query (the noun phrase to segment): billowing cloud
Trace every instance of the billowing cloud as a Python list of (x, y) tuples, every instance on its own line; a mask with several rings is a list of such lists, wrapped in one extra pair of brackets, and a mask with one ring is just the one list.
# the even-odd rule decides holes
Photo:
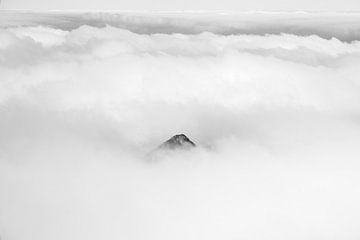
[(304, 36), (317, 35), (326, 39), (330, 39), (334, 37), (343, 41), (350, 42), (355, 41), (360, 39), (360, 29), (358, 24), (360, 16), (357, 12), (258, 12), (208, 12), (204, 11), (194, 12), (139, 12), (119, 11), (101, 12), (93, 11), (91, 12), (61, 11), (39, 12), (29, 11), (2, 11), (0, 18), (0, 27), (28, 26), (48, 26), (59, 29), (68, 30), (72, 30), (84, 25), (96, 27), (104, 27), (108, 25), (119, 28), (126, 29), (141, 34), (149, 34), (160, 33), (169, 34), (173, 33), (190, 34), (197, 34), (205, 32), (210, 32), (221, 35), (241, 35), (245, 34), (254, 35), (279, 34), (283, 33)]
[[(35, 24), (32, 26), (9, 27), (0, 29), (0, 232), (2, 240), (33, 239), (289, 239), (358, 239), (360, 193), (358, 186), (360, 127), (360, 45), (358, 41), (343, 41), (337, 37), (325, 37), (320, 34), (269, 33), (265, 34), (220, 34), (215, 31), (186, 34), (180, 31), (156, 33), (136, 32), (128, 26), (121, 28), (108, 25), (65, 28)], [(153, 162), (148, 162), (147, 153), (176, 133), (186, 133), (200, 147), (188, 152), (175, 152)], [(150, 21), (137, 23), (145, 29)]]

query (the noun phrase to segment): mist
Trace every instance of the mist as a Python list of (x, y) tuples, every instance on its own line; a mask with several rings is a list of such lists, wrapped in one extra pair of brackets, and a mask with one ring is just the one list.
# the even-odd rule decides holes
[[(144, 32), (133, 31), (132, 27), (103, 24), (99, 26), (82, 25), (71, 28), (59, 28), (59, 24), (34, 24), (30, 26), (3, 26), (0, 31), (0, 235), (2, 240), (127, 239), (317, 239), (359, 239), (360, 191), (359, 184), (360, 156), (360, 44), (356, 36), (350, 39), (347, 34), (328, 32), (326, 37), (314, 31), (303, 35), (284, 31), (256, 33), (256, 26), (251, 34), (238, 33), (226, 34), (213, 31), (183, 32), (174, 27), (171, 32), (146, 32), (148, 22), (137, 23)], [(185, 133), (198, 146), (190, 151), (172, 151), (149, 161), (148, 153), (177, 133)]]

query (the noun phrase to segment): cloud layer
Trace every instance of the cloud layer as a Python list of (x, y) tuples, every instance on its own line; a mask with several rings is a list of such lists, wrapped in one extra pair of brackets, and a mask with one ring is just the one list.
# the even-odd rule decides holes
[(96, 27), (104, 27), (108, 25), (119, 28), (126, 29), (139, 34), (150, 34), (159, 33), (170, 34), (174, 33), (189, 34), (197, 34), (205, 32), (210, 32), (221, 35), (239, 35), (246, 34), (255, 35), (278, 34), (284, 33), (302, 36), (306, 36), (317, 35), (326, 39), (336, 38), (342, 41), (350, 42), (355, 41), (360, 39), (360, 30), (359, 26), (360, 14), (357, 12), (263, 12), (259, 11), (249, 12), (208, 12), (204, 11), (192, 12), (144, 12), (116, 11), (104, 12), (94, 11), (90, 12), (78, 11), (49, 11), (45, 12), (27, 11), (2, 11), (0, 17), (0, 27), (36, 26), (40, 25), (67, 30), (72, 30), (84, 25)]
[[(0, 205), (0, 234), (3, 240), (32, 239), (288, 239), (355, 239), (360, 236), (358, 219), (360, 194), (358, 186), (360, 127), (360, 45), (358, 41), (348, 42), (316, 35), (304, 36), (291, 34), (241, 35), (226, 35), (208, 32), (193, 34), (171, 33), (140, 34), (123, 28), (86, 26), (72, 29), (39, 26), (0, 28)], [(168, 154), (155, 162), (149, 162), (146, 155), (159, 144), (176, 133), (185, 133), (201, 147), (193, 151)]]

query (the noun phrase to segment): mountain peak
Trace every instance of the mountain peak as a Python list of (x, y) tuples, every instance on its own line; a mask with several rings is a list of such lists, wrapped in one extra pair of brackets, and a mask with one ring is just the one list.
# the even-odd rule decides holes
[(157, 148), (160, 149), (168, 149), (172, 150), (177, 149), (188, 149), (192, 148), (196, 146), (194, 142), (193, 142), (184, 134), (179, 134), (175, 135), (163, 143)]

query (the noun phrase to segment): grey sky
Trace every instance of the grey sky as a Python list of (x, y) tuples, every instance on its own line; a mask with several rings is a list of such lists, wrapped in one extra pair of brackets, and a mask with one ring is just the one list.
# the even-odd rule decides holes
[(318, 11), (322, 10), (333, 11), (360, 11), (360, 0), (272, 0), (221, 0), (223, 1), (215, 0), (145, 0), (1, 0), (1, 9), (29, 9), (36, 10), (57, 9), (61, 10), (70, 9), (92, 9), (115, 10), (158, 10), (162, 11), (171, 10), (225, 10), (238, 11), (261, 10), (297, 10)]

